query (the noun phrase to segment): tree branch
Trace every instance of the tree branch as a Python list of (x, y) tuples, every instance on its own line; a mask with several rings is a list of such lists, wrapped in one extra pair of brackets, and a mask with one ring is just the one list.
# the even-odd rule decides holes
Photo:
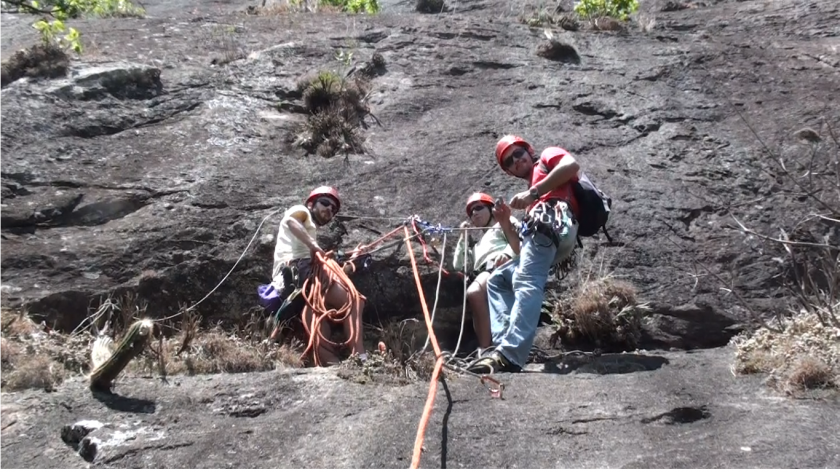
[(763, 239), (785, 245), (808, 247), (822, 248), (836, 250), (840, 250), (840, 247), (835, 246), (828, 244), (804, 242), (802, 241), (795, 241), (773, 238), (759, 233), (746, 227), (733, 215), (731, 215), (733, 219), (741, 228), (745, 232)]
[(45, 14), (53, 16), (53, 10), (44, 10), (34, 7), (28, 3), (28, 0), (5, 0), (2, 2), (10, 5), (15, 6), (20, 10), (24, 10), (24, 13), (28, 13)]

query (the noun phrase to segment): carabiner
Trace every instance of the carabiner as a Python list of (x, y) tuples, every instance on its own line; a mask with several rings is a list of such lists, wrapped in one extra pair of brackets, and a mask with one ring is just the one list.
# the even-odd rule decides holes
[[(492, 398), (496, 398), (503, 399), (504, 384), (493, 378), (488, 375), (481, 375), (481, 384), (485, 386), (489, 391)], [(494, 383), (498, 386), (495, 388), (487, 384), (486, 382)]]

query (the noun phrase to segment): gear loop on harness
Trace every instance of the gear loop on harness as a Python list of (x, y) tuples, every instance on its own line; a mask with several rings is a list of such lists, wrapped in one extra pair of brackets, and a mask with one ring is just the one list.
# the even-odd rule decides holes
[[(545, 235), (555, 247), (560, 248), (565, 227), (569, 224), (573, 225), (577, 223), (574, 214), (570, 212), (566, 213), (570, 205), (567, 201), (560, 199), (552, 199), (537, 202), (531, 210), (522, 220), (520, 228), (520, 237), (523, 241), (525, 237), (538, 233)], [(576, 265), (574, 258), (574, 249), (568, 257), (552, 265), (548, 275), (554, 275), (558, 280), (562, 280)]]
[(555, 246), (559, 246), (560, 242), (560, 233), (563, 229), (562, 220), (558, 213), (563, 211), (560, 205), (561, 200), (539, 201), (523, 219), (521, 224), (520, 237), (523, 238), (536, 233), (540, 233), (548, 237)]

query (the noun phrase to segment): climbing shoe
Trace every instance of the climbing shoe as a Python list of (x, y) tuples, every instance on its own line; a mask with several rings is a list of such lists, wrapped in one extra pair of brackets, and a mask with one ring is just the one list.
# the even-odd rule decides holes
[(498, 351), (492, 351), (468, 367), (467, 370), (473, 373), (480, 374), (492, 374), (500, 372), (517, 372), (522, 371), (520, 367), (515, 365), (509, 361)]

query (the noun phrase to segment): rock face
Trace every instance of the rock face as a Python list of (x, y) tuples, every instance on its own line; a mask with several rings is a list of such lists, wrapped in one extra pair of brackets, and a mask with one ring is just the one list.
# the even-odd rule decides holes
[[(838, 400), (791, 403), (764, 394), (757, 379), (733, 379), (728, 366), (732, 353), (724, 348), (693, 352), (648, 352), (587, 362), (573, 359), (537, 367), (535, 372), (497, 376), (505, 385), (504, 400), (494, 399), (472, 376), (450, 380), (440, 388), (426, 434), (421, 462), (423, 468), (452, 467), (485, 468), (747, 468), (838, 468), (840, 428), (835, 422)], [(3, 456), (6, 467), (23, 468), (49, 467), (76, 468), (88, 466), (128, 468), (217, 467), (406, 468), (411, 460), (417, 426), (426, 396), (426, 382), (400, 386), (354, 383), (339, 379), (331, 368), (252, 374), (221, 375), (171, 379), (168, 385), (153, 379), (128, 379), (118, 387), (119, 396), (92, 398), (83, 382), (72, 381), (53, 394), (37, 393), (3, 394)], [(497, 446), (502, 436), (506, 447)]]
[[(206, 319), (236, 318), (256, 304), (256, 285), (267, 282), (279, 213), (270, 213), (300, 202), (311, 188), (326, 183), (339, 187), (344, 199), (342, 221), (329, 229), (333, 241), (348, 249), (370, 241), (414, 213), (434, 224), (457, 226), (466, 196), (478, 189), (507, 199), (526, 185), (498, 170), (491, 155), (496, 139), (506, 132), (521, 134), (539, 148), (559, 144), (575, 154), (590, 177), (612, 197), (615, 207), (610, 227), (617, 245), (588, 237), (582, 256), (587, 268), (603, 267), (634, 282), (645, 299), (670, 305), (700, 302), (741, 321), (746, 314), (721, 289), (720, 279), (761, 312), (785, 309), (777, 249), (739, 231), (729, 215), (735, 215), (760, 232), (791, 225), (809, 211), (809, 203), (788, 196), (756, 138), (786, 137), (804, 126), (822, 130), (825, 120), (838, 126), (836, 52), (831, 49), (837, 3), (821, 0), (807, 12), (793, 2), (774, 3), (759, 11), (757, 2), (723, 2), (660, 13), (653, 32), (555, 32), (561, 62), (537, 55), (542, 33), (510, 18), (495, 22), (503, 3), (467, 1), (465, 10), (439, 15), (388, 15), (352, 18), (332, 15), (253, 16), (240, 11), (219, 14), (241, 25), (231, 29), (195, 16), (184, 29), (154, 15), (175, 14), (164, 5), (152, 6), (149, 19), (131, 20), (133, 33), (110, 26), (94, 37), (109, 48), (95, 65), (77, 61), (64, 79), (13, 82), (3, 88), (2, 169), (3, 304), (28, 306), (30, 313), (61, 329), (73, 328), (104, 295), (138, 291), (153, 317), (175, 313), (180, 305), (201, 300), (234, 265), (259, 226), (258, 237), (224, 283), (197, 309)], [(369, 104), (379, 124), (369, 117), (364, 133), (369, 154), (327, 159), (307, 155), (292, 143), (304, 117), (297, 81), (325, 69), (349, 74), (350, 66), (376, 56), (383, 65), (373, 78)], [(370, 299), (366, 318), (420, 313), (403, 247), (384, 259), (379, 252), (370, 272), (356, 277)], [(442, 306), (459, 307), (461, 278), (444, 278)], [(810, 29), (807, 41), (778, 18), (793, 14)], [(422, 264), (426, 292), (436, 289), (435, 264)], [(809, 153), (811, 141), (785, 142), (788, 155)], [(27, 26), (20, 17), (3, 19), (10, 31)], [(248, 55), (234, 54), (220, 66), (218, 55), (245, 49)], [(350, 65), (333, 59), (340, 52), (353, 53)], [(4, 39), (6, 56), (20, 44)]]
[[(779, 173), (777, 154), (794, 170), (800, 157), (837, 155), (828, 129), (840, 130), (837, 40), (840, 8), (835, 0), (643, 2), (643, 13), (656, 16), (653, 30), (594, 31), (585, 24), (558, 30), (547, 44), (542, 28), (529, 28), (506, 1), (480, 0), (448, 2), (444, 14), (414, 14), (414, 2), (384, 1), (382, 15), (350, 17), (336, 14), (256, 15), (242, 4), (149, 0), (147, 19), (80, 20), (78, 27), (96, 47), (54, 79), (4, 81), (2, 92), (2, 302), (64, 331), (74, 328), (104, 297), (135, 293), (151, 317), (170, 315), (210, 294), (196, 309), (206, 323), (234, 322), (257, 304), (256, 286), (268, 282), (280, 213), (323, 183), (340, 188), (343, 214), (318, 237), (322, 243), (348, 250), (384, 235), (414, 215), (443, 228), (459, 225), (467, 196), (478, 190), (508, 199), (527, 186), (499, 170), (491, 154), (497, 139), (508, 132), (523, 136), (539, 149), (558, 144), (572, 152), (595, 183), (611, 196), (615, 207), (609, 229), (616, 243), (586, 237), (574, 278), (612, 276), (630, 280), (653, 312), (642, 327), (643, 348), (693, 349), (720, 346), (748, 319), (744, 304), (763, 315), (785, 310), (789, 299), (783, 285), (789, 271), (775, 247), (741, 231), (731, 216), (768, 235), (791, 227), (814, 211), (809, 200)], [(507, 384), (504, 401), (493, 400), (471, 377), (454, 380), (441, 389), (429, 427), (422, 467), (839, 467), (835, 400), (790, 405), (766, 394), (756, 378), (732, 379), (725, 348), (705, 351), (607, 354), (595, 363), (578, 360), (531, 365), (525, 374), (499, 377)], [(427, 385), (360, 385), (339, 379), (331, 369), (254, 374), (175, 378), (167, 385), (151, 379), (129, 378), (116, 386), (117, 395), (92, 398), (78, 378), (53, 393), (3, 394), (3, 458), (8, 467), (103, 467), (406, 467)], [(298, 81), (322, 71), (370, 75), (369, 116), (362, 131), (366, 152), (327, 159), (307, 154), (295, 144), (306, 114)], [(367, 298), (366, 322), (417, 317), (420, 302), (400, 231), (354, 279)], [(437, 324), (446, 347), (459, 327), (464, 280), (454, 273), (437, 278), (441, 240), (427, 239), (428, 261), (416, 240), (413, 244), (428, 304), (440, 295)], [(38, 41), (25, 16), (3, 14), (2, 57)], [(810, 237), (840, 238), (827, 221), (814, 224)], [(446, 254), (450, 258), (456, 234), (447, 234)], [(572, 3), (564, 0), (557, 11), (569, 11)]]

